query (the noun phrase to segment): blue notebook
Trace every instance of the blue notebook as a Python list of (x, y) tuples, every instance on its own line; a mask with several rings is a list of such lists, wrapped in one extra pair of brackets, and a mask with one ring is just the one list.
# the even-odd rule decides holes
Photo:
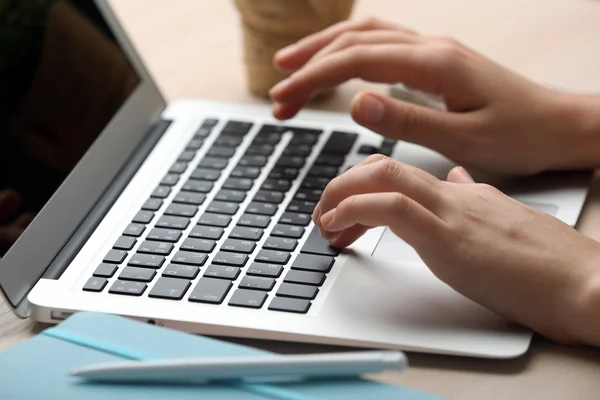
[(439, 397), (397, 386), (360, 379), (297, 382), (284, 384), (176, 385), (116, 385), (89, 383), (68, 375), (70, 370), (95, 363), (128, 360), (158, 359), (180, 357), (249, 356), (270, 355), (267, 351), (151, 325), (119, 316), (80, 311), (56, 326), (45, 330), (38, 335), (0, 353), (0, 394), (3, 399), (20, 400), (39, 399), (84, 400), (104, 400), (108, 399), (135, 400), (167, 399), (174, 400), (184, 399), (293, 400), (353, 400), (358, 399), (435, 400)]

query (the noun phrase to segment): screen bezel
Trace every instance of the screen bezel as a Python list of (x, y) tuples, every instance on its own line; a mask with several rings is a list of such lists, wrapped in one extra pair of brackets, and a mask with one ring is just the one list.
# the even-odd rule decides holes
[(80, 224), (93, 208), (106, 189), (119, 173), (121, 168), (134, 152), (144, 137), (166, 106), (166, 102), (127, 35), (111, 6), (107, 0), (93, 0), (140, 78), (138, 85), (131, 95), (109, 122), (98, 137), (29, 226), (0, 261), (0, 289), (8, 303), (14, 308), (24, 309), (20, 304)]

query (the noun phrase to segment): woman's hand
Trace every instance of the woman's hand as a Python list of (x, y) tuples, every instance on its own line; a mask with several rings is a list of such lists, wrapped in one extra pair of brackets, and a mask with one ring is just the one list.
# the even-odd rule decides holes
[(426, 172), (376, 154), (330, 182), (313, 214), (314, 222), (334, 247), (345, 247), (356, 241), (369, 227), (386, 226), (416, 250), (424, 262), (437, 277), (465, 296), (512, 321), (525, 325), (557, 341), (600, 344), (600, 307), (596, 306), (600, 285), (600, 245), (553, 217), (510, 198), (491, 186), (475, 183), (464, 169), (458, 167), (449, 172), (448, 181), (441, 181)]
[(600, 129), (593, 134), (589, 133), (600, 126), (600, 119), (594, 109), (600, 107), (600, 100), (587, 97), (561, 94), (538, 85), (512, 72), (451, 39), (425, 36), (390, 23), (370, 19), (362, 21), (346, 21), (308, 37), (278, 53), (274, 61), (279, 68), (293, 72), (289, 78), (275, 86), (270, 93), (274, 102), (274, 115), (281, 120), (293, 117), (317, 91), (335, 86), (353, 78), (382, 83), (402, 83), (413, 88), (443, 96), (449, 112), (433, 110), (372, 93), (360, 93), (351, 104), (351, 113), (356, 122), (385, 136), (419, 144), (440, 152), (460, 165), (486, 171), (514, 174), (531, 174), (552, 169), (592, 168), (600, 165), (600, 156), (590, 150), (590, 139), (600, 146)]

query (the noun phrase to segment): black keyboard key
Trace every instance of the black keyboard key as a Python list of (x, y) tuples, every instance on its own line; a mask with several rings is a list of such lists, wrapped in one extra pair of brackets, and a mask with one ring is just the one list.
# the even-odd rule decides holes
[(245, 167), (263, 167), (267, 164), (268, 160), (269, 159), (265, 156), (259, 155), (244, 155), (240, 160), (238, 163), (238, 166)]
[(245, 276), (239, 284), (239, 287), (247, 289), (268, 291), (272, 290), (275, 284), (275, 279), (271, 278), (255, 276)]
[(165, 260), (165, 256), (142, 254), (134, 254), (129, 261), (127, 265), (131, 266), (135, 266), (147, 268), (159, 269), (163, 264)]
[(305, 229), (304, 227), (292, 225), (281, 224), (277, 224), (272, 230), (271, 235), (274, 236), (288, 238), (296, 239), (300, 239), (304, 235)]
[(256, 262), (275, 264), (285, 265), (290, 258), (290, 253), (286, 252), (277, 251), (269, 250), (260, 250), (256, 256), (255, 259)]
[(129, 236), (122, 236), (114, 243), (113, 247), (114, 249), (125, 250), (131, 250), (137, 242), (136, 238)]
[(180, 239), (182, 235), (182, 231), (177, 229), (173, 229), (153, 228), (148, 234), (146, 238), (148, 240), (152, 240), (168, 242), (176, 243)]
[(118, 268), (118, 266), (114, 264), (101, 263), (96, 269), (93, 274), (94, 277), (103, 277), (108, 278), (112, 277)]
[(147, 240), (142, 242), (138, 248), (137, 252), (140, 253), (150, 254), (165, 255), (169, 255), (174, 247), (173, 243), (165, 242), (151, 241)]
[(213, 188), (214, 184), (209, 181), (190, 179), (183, 184), (182, 190), (184, 191), (200, 193), (209, 193)]
[(271, 218), (267, 216), (261, 215), (247, 214), (245, 213), (239, 218), (238, 222), (238, 226), (253, 227), (265, 229), (270, 224)]
[(273, 237), (271, 236), (264, 242), (263, 247), (264, 249), (268, 249), (282, 251), (287, 251), (292, 252), (296, 248), (298, 243), (297, 240), (288, 238)]
[(240, 135), (244, 135), (248, 133), (251, 128), (253, 124), (251, 122), (239, 121), (232, 120), (227, 122), (223, 128), (222, 132), (232, 133)]
[(194, 266), (174, 264), (169, 264), (163, 271), (162, 276), (166, 276), (175, 278), (190, 279), (195, 279), (198, 274), (200, 269)]
[(245, 254), (241, 254), (222, 251), (219, 251), (215, 256), (213, 260), (213, 264), (226, 265), (240, 267), (240, 268), (244, 266), (248, 259), (248, 256)]
[(333, 265), (335, 261), (333, 257), (309, 254), (299, 254), (293, 262), (291, 268), (294, 269), (328, 273)]
[(169, 173), (176, 174), (180, 174), (186, 171), (187, 167), (188, 167), (188, 163), (184, 162), (175, 162), (171, 167), (169, 171)]
[(253, 143), (252, 145), (248, 147), (245, 153), (247, 155), (257, 155), (270, 156), (274, 151), (274, 146), (269, 144), (257, 144)]
[(102, 261), (106, 263), (119, 264), (123, 262), (127, 256), (128, 252), (121, 250), (110, 250), (106, 255)]
[(282, 297), (275, 297), (269, 305), (268, 309), (271, 310), (289, 312), (304, 314), (307, 313), (311, 306), (311, 302), (307, 300), (303, 299), (298, 299)]
[(238, 135), (222, 135), (216, 139), (214, 143), (218, 146), (228, 147), (235, 148), (239, 146), (242, 142), (243, 141), (243, 137)]
[(216, 265), (212, 265), (208, 267), (203, 276), (207, 277), (211, 277), (221, 279), (235, 280), (239, 276), (241, 269), (237, 267)]
[(284, 282), (302, 284), (316, 286), (321, 286), (325, 279), (326, 275), (322, 273), (307, 271), (293, 270), (289, 270), (284, 279)]
[(217, 304), (221, 304), (232, 286), (231, 281), (227, 280), (202, 277), (192, 292), (189, 297), (189, 301), (206, 303)]
[(178, 216), (185, 217), (190, 217), (190, 218), (195, 216), (198, 210), (197, 206), (193, 205), (177, 204), (175, 203), (168, 206), (164, 213), (166, 215)]
[(250, 308), (254, 308), (258, 309), (262, 307), (267, 297), (267, 293), (260, 291), (253, 290), (237, 289), (232, 296), (228, 304), (231, 306), (234, 306)]
[(205, 194), (185, 191), (180, 191), (173, 200), (173, 203), (177, 203), (195, 205), (202, 205), (206, 198)]
[(208, 118), (206, 119), (205, 119), (202, 125), (202, 127), (207, 128), (211, 128), (218, 124), (218, 119), (214, 118)]
[(290, 130), (291, 129), (287, 127), (282, 125), (267, 124), (264, 124), (260, 129), (257, 135), (257, 136), (261, 136), (269, 134), (278, 134), (280, 135)]
[(256, 194), (253, 201), (270, 203), (276, 204), (280, 204), (285, 198), (285, 194), (281, 192), (271, 191), (267, 191), (260, 190)]
[(263, 234), (263, 230), (259, 228), (251, 228), (236, 226), (231, 232), (229, 236), (231, 238), (242, 240), (247, 240), (258, 241), (262, 238)]
[(220, 249), (223, 251), (235, 252), (239, 253), (250, 254), (253, 252), (256, 247), (256, 243), (253, 241), (248, 241), (232, 239), (225, 240)]
[(305, 285), (286, 283), (282, 283), (279, 287), (276, 293), (277, 296), (297, 298), (311, 300), (315, 299), (319, 291), (318, 287)]
[(252, 188), (254, 181), (255, 180), (244, 178), (228, 178), (223, 184), (223, 188), (228, 189), (230, 189), (246, 191)]
[(171, 188), (167, 186), (157, 186), (153, 192), (152, 191), (151, 197), (158, 198), (164, 198), (168, 197), (171, 191)]
[(194, 139), (190, 140), (186, 146), (186, 150), (195, 151), (199, 150), (202, 146), (204, 143), (204, 141), (202, 139), (198, 138), (192, 138)]
[(289, 190), (291, 186), (291, 182), (289, 180), (279, 179), (281, 180), (266, 179), (262, 185), (260, 190), (285, 192)]
[(195, 156), (196, 152), (194, 151), (188, 150), (184, 150), (179, 156), (177, 161), (184, 162), (189, 162), (193, 160)]
[(287, 147), (282, 154), (282, 155), (287, 156), (291, 156), (308, 157), (312, 152), (313, 147), (311, 145), (301, 144), (291, 144), (287, 146)]
[(172, 262), (182, 264), (196, 266), (200, 266), (204, 265), (208, 257), (206, 254), (193, 252), (182, 251), (178, 251), (173, 257)]
[(271, 179), (282, 179), (293, 180), (297, 178), (299, 171), (297, 168), (281, 168), (277, 167), (279, 168), (273, 168), (273, 170), (269, 173), (268, 178)]
[(316, 165), (322, 165), (333, 166), (339, 168), (345, 161), (345, 157), (344, 155), (328, 153), (321, 153), (317, 158), (314, 163)]
[(161, 277), (155, 284), (150, 292), (149, 291), (148, 297), (176, 300), (181, 300), (191, 285), (191, 282), (188, 280), (178, 279), (167, 277)]
[(244, 191), (225, 189), (221, 189), (215, 196), (215, 200), (240, 203), (244, 201), (246, 197), (246, 192)]
[(282, 265), (264, 263), (260, 263), (254, 262), (248, 268), (246, 274), (252, 276), (260, 276), (276, 278), (280, 276), (283, 269)]
[(236, 214), (239, 208), (239, 204), (234, 202), (212, 201), (208, 206), (206, 210), (207, 212), (221, 214), (232, 215)]
[(358, 154), (370, 155), (375, 154), (379, 151), (378, 150), (375, 146), (369, 145), (361, 145), (358, 150)]
[(135, 296), (141, 296), (145, 291), (148, 285), (145, 283), (130, 281), (116, 280), (113, 284), (109, 290), (109, 293), (115, 294), (119, 294)]
[(302, 182), (301, 187), (303, 189), (318, 189), (322, 190), (326, 188), (330, 181), (330, 178), (324, 177), (308, 177)]
[(104, 289), (108, 282), (109, 281), (105, 278), (101, 277), (90, 277), (86, 283), (83, 288), (84, 291), (99, 292), (100, 292)]
[(279, 223), (286, 224), (303, 226), (307, 226), (311, 221), (311, 215), (307, 214), (291, 212), (286, 212), (282, 214)]
[(338, 256), (341, 250), (330, 246), (329, 242), (321, 237), (318, 227), (314, 227), (302, 248), (300, 253), (305, 253), (321, 255), (328, 256)]
[(232, 157), (235, 153), (235, 149), (234, 147), (230, 147), (216, 146), (216, 145), (211, 148), (210, 148), (206, 154), (207, 156), (221, 158), (228, 158)]
[(309, 170), (308, 175), (309, 176), (320, 177), (333, 178), (337, 176), (339, 172), (339, 170), (337, 167), (324, 165), (315, 165)]
[(188, 226), (190, 222), (189, 218), (169, 216), (163, 216), (157, 221), (156, 226), (162, 228), (167, 228), (185, 230)]
[(191, 179), (198, 180), (210, 181), (213, 182), (219, 179), (221, 174), (219, 170), (203, 168), (196, 168), (192, 173), (190, 177)]
[(316, 202), (320, 200), (321, 196), (322, 196), (323, 190), (317, 189), (313, 190), (305, 189), (300, 189), (296, 194), (294, 198), (295, 200), (312, 201)]
[(316, 206), (317, 202), (294, 200), (289, 203), (289, 204), (286, 210), (291, 212), (295, 212), (312, 214)]
[(200, 225), (196, 225), (192, 230), (189, 235), (189, 237), (196, 238), (208, 239), (213, 240), (219, 240), (222, 236), (224, 232), (224, 229), (219, 227), (206, 226)]
[(291, 128), (294, 132), (294, 136), (291, 141), (291, 143), (296, 143), (314, 145), (318, 140), (323, 131), (318, 129), (302, 128), (293, 127)]
[(145, 229), (146, 229), (144, 225), (132, 223), (130, 223), (124, 231), (123, 234), (124, 235), (136, 237), (140, 237), (143, 233)]
[(262, 133), (258, 132), (260, 133), (254, 138), (252, 144), (265, 144), (276, 145), (280, 142), (281, 138), (281, 134), (277, 133)]
[(210, 127), (200, 127), (195, 133), (194, 137), (197, 138), (202, 139), (207, 137), (210, 135), (211, 131)]
[(163, 200), (155, 198), (150, 198), (143, 204), (142, 208), (143, 210), (154, 211), (158, 211), (161, 207), (163, 203)]
[(337, 131), (333, 131), (328, 140), (323, 148), (322, 153), (330, 153), (347, 155), (352, 148), (358, 137), (358, 134), (354, 133), (343, 132)]
[(208, 213), (204, 213), (201, 217), (198, 222), (199, 225), (204, 225), (220, 227), (226, 228), (230, 224), (231, 220), (231, 216), (227, 215), (219, 214)]
[(305, 163), (305, 159), (304, 157), (292, 156), (281, 156), (277, 162), (276, 165), (278, 167), (282, 167), (287, 168), (287, 167), (299, 169), (303, 167)]
[(255, 214), (271, 216), (275, 215), (278, 209), (278, 207), (276, 204), (259, 202), (252, 202), (247, 207), (245, 212), (251, 214)]
[(152, 269), (136, 267), (125, 267), (119, 275), (118, 279), (145, 282), (150, 282), (154, 278), (156, 274), (156, 270)]
[(179, 175), (173, 174), (168, 174), (164, 176), (160, 183), (160, 185), (167, 186), (174, 186), (179, 180)]
[(216, 242), (212, 240), (205, 239), (191, 238), (187, 238), (180, 246), (181, 251), (182, 250), (209, 253), (215, 248)]
[(241, 178), (245, 178), (254, 179), (258, 178), (261, 172), (261, 169), (256, 167), (236, 167), (231, 173), (230, 177)]
[(199, 162), (198, 167), (205, 168), (207, 168), (219, 170), (225, 169), (229, 161), (226, 159), (210, 157), (205, 157)]
[(136, 223), (145, 224), (149, 223), (153, 218), (155, 214), (150, 211), (142, 210), (137, 212), (132, 221), (132, 222)]

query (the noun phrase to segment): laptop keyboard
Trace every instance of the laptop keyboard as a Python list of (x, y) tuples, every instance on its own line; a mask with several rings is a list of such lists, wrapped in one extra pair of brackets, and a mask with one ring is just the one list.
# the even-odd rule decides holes
[[(129, 296), (137, 296), (222, 305), (226, 299), (229, 306), (299, 313), (307, 313), (340, 253), (321, 237), (316, 227), (309, 228), (312, 212), (326, 185), (337, 175), (358, 138), (356, 133), (333, 131), (291, 200), (286, 199), (322, 134), (320, 130), (264, 124), (223, 183), (216, 185), (253, 124), (240, 121), (227, 121), (205, 156), (195, 165), (190, 165), (219, 121), (215, 119), (206, 119), (173, 165), (114, 244), (83, 288), (87, 291)], [(292, 132), (291, 139), (271, 167), (265, 179), (259, 179), (286, 132)], [(361, 146), (358, 153), (366, 154), (377, 152), (391, 154), (395, 142), (384, 139), (380, 148)], [(172, 193), (189, 169), (191, 173), (176, 194)], [(257, 189), (250, 201), (245, 202), (253, 189)], [(298, 253), (299, 241), (306, 237)], [(198, 210), (208, 201), (201, 214)], [(280, 217), (275, 217), (283, 207)]]

